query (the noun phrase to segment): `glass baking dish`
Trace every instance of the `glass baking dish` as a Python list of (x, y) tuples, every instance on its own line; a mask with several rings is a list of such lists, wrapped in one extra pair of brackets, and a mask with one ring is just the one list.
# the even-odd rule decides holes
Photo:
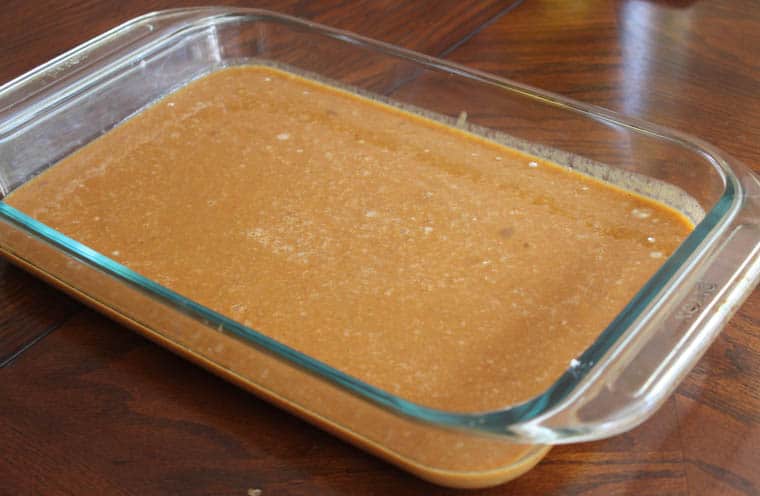
[(317, 24), (260, 10), (231, 8), (196, 8), (164, 11), (134, 19), (0, 87), (0, 189), (3, 197), (47, 168), (163, 96), (202, 75), (236, 64), (265, 64), (285, 67), (450, 123), (461, 122), (463, 114), (473, 132), (508, 136), (514, 147), (636, 190), (649, 191), (654, 184), (690, 199), (672, 204), (697, 223), (695, 230), (590, 346), (549, 389), (528, 401), (493, 411), (466, 413), (431, 409), (369, 385), (157, 284), (0, 201), (0, 250), (10, 260), (153, 340), (295, 414), (427, 480), (454, 487), (484, 487), (510, 480), (536, 465), (552, 445), (604, 438), (629, 430), (650, 416), (686, 375), (760, 278), (760, 182), (747, 168), (698, 140), (490, 75)]

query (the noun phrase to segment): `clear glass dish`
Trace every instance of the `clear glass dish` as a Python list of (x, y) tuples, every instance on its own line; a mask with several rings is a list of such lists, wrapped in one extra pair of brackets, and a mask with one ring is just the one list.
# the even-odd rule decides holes
[[(96, 38), (0, 88), (0, 188), (3, 196), (157, 99), (200, 76), (229, 65), (264, 63), (286, 67), (453, 122), (466, 110), (469, 124), (484, 133), (495, 132), (510, 136), (516, 146), (573, 168), (621, 182), (634, 189), (660, 184), (686, 193), (691, 201), (677, 206), (698, 224), (693, 232), (596, 340), (548, 390), (526, 402), (494, 411), (466, 413), (437, 410), (418, 405), (358, 380), (175, 293), (0, 202), (0, 250), (9, 259), (159, 343), (268, 400), (428, 480), (455, 487), (479, 487), (497, 484), (518, 476), (541, 460), (551, 445), (609, 437), (636, 426), (654, 412), (689, 371), (760, 278), (760, 181), (745, 167), (698, 140), (480, 72), (305, 21), (260, 10), (224, 8), (168, 10), (140, 17)], [(232, 345), (224, 355), (215, 352), (218, 344)]]

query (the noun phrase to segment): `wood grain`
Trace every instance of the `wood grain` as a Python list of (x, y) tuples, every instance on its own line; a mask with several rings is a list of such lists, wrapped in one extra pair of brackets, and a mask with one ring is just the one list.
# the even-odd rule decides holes
[(0, 264), (0, 368), (8, 364), (39, 339), (56, 329), (78, 309), (79, 305), (57, 291), (22, 271), (3, 261)]
[(750, 165), (759, 166), (757, 138), (760, 134), (760, 100), (757, 96), (760, 85), (760, 15), (754, 0), (729, 0), (705, 2), (676, 2), (640, 1), (607, 2), (603, 0), (575, 2), (540, 0), (525, 3), (450, 55), (452, 60), (547, 90), (686, 132), (706, 140)]
[[(426, 484), (262, 402), (85, 309), (73, 314), (76, 304), (62, 303), (57, 311), (35, 308), (37, 300), (62, 297), (13, 269), (2, 269), (0, 288), (2, 320), (40, 329), (61, 326), (0, 371), (0, 494), (214, 494), (245, 495), (249, 489), (260, 488), (264, 496), (274, 494), (461, 494)], [(435, 54), (449, 52), (453, 60), (698, 135), (760, 170), (760, 13), (752, 1), (550, 1), (528, 0), (509, 11), (510, 2), (335, 2), (274, 1), (261, 4)], [(604, 441), (557, 447), (533, 470), (510, 484), (472, 494), (502, 495), (715, 494), (760, 495), (760, 292), (755, 291), (675, 394), (650, 420), (631, 432)], [(169, 2), (12, 1), (0, 19), (0, 79), (5, 80), (139, 13), (165, 7)], [(457, 46), (489, 19), (508, 9), (508, 13)]]
[(212, 2), (201, 0), (138, 0), (126, 2), (93, 0), (39, 1), (12, 0), (4, 5), (4, 14), (0, 19), (0, 81), (5, 82), (71, 48), (137, 16), (163, 9), (198, 6), (223, 5), (268, 9), (323, 23), (333, 27), (350, 30), (370, 37), (433, 55), (442, 53), (515, 4), (517, 0), (461, 1), (451, 0), (428, 0), (409, 2), (396, 2), (388, 0), (322, 0), (318, 1), (298, 0), (263, 0), (254, 2), (237, 0), (220, 0)]

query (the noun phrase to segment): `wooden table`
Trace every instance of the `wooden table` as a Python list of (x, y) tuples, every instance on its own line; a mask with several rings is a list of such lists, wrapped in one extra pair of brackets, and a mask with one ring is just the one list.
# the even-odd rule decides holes
[[(426, 484), (252, 397), (101, 317), (5, 263), (0, 263), (0, 398), (0, 494), (187, 494), (246, 495), (249, 489), (260, 489), (263, 495), (298, 494), (452, 494), (456, 492)], [(251, 4), (298, 15), (462, 63), (695, 134), (760, 170), (760, 13), (755, 0), (686, 1), (561, 1), (323, 1), (271, 0)], [(590, 494), (760, 494), (760, 291), (755, 291), (675, 394), (650, 420), (631, 432), (608, 440), (555, 448), (539, 466), (515, 482), (481, 492), (495, 495)], [(6, 81), (105, 30), (144, 12), (192, 3), (157, 0), (110, 1), (88, 0), (6, 0), (0, 18), (0, 81)]]

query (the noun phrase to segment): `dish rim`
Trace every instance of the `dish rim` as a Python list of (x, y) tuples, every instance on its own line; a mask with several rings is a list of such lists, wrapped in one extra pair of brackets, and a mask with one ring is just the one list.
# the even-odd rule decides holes
[[(13, 129), (27, 114), (14, 112), (6, 119), (9, 107), (3, 105), (28, 84), (56, 69), (78, 59), (80, 55), (103, 44), (112, 42), (130, 30), (157, 20), (177, 19), (176, 29), (169, 30), (130, 57), (160, 49), (161, 43), (187, 34), (188, 30), (208, 27), (229, 18), (245, 22), (272, 21), (312, 31), (341, 41), (360, 45), (425, 67), (490, 84), (582, 114), (586, 117), (676, 143), (698, 153), (711, 163), (720, 176), (725, 187), (719, 199), (684, 241), (600, 334), (593, 344), (577, 357), (578, 365), (567, 369), (548, 389), (525, 402), (483, 412), (454, 412), (423, 406), (371, 385), (189, 299), (145, 277), (0, 201), (0, 218), (72, 257), (189, 316), (207, 326), (217, 328), (362, 398), (400, 415), (441, 427), (470, 430), (525, 440), (525, 433), (519, 430), (518, 425), (538, 420), (574, 398), (582, 384), (588, 385), (599, 380), (604, 371), (604, 361), (610, 351), (621, 345), (621, 338), (655, 305), (667, 300), (667, 294), (678, 287), (678, 278), (698, 261), (730, 225), (741, 209), (744, 197), (741, 181), (722, 154), (710, 146), (693, 137), (532, 87), (450, 62), (313, 22), (260, 9), (203, 7), (164, 10), (137, 17), (100, 35), (5, 84), (0, 87), (0, 137), (9, 127)], [(198, 20), (182, 21), (185, 15), (199, 15)], [(42, 109), (57, 99), (41, 102)], [(39, 111), (40, 107), (35, 105), (26, 112)], [(574, 433), (568, 431), (567, 437), (572, 439)]]

